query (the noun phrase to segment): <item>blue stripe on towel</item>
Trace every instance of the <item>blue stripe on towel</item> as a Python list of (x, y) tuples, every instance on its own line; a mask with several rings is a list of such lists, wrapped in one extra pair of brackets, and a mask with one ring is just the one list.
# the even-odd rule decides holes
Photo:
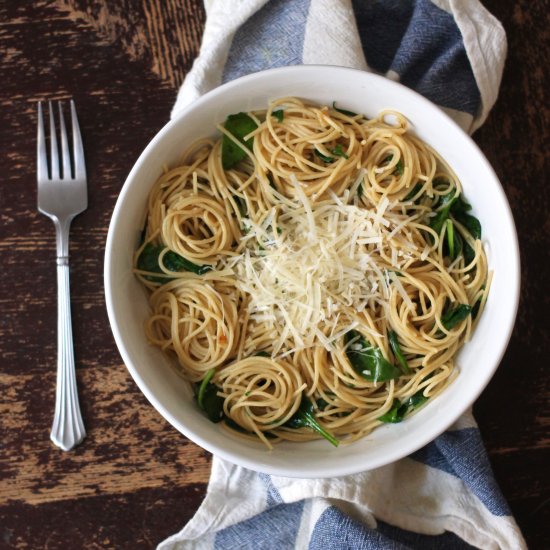
[(458, 550), (468, 550), (474, 548), (452, 533), (446, 532), (440, 535), (423, 535), (403, 530), (378, 520), (376, 529), (371, 529), (359, 522), (352, 519), (334, 506), (330, 506), (320, 516), (314, 528), (310, 542), (309, 550), (369, 550), (446, 550), (450, 548)]
[(304, 36), (310, 0), (271, 0), (240, 27), (235, 35), (230, 48), (222, 79), (223, 83), (244, 75), (267, 69), (289, 65), (297, 65), (302, 63)]
[(393, 60), (396, 56), (413, 15), (414, 3), (408, 0), (375, 0), (368, 2), (361, 0), (352, 1), (359, 33), (367, 62), (372, 69), (382, 74), (390, 70)]
[(469, 544), (453, 533), (447, 532), (440, 535), (424, 535), (401, 529), (378, 520), (377, 525), (377, 530), (389, 539), (395, 541), (404, 545), (408, 548), (422, 550), (468, 550), (476, 548)]
[(266, 487), (267, 491), (267, 506), (270, 507), (283, 502), (283, 500), (278, 490), (273, 483), (270, 475), (263, 473), (258, 473), (259, 477)]
[(214, 550), (269, 550), (275, 548), (282, 550), (294, 548), (296, 539), (302, 516), (304, 505), (304, 500), (293, 503), (276, 505), (249, 519), (226, 528), (218, 532), (215, 537)]
[(445, 432), (429, 444), (411, 455), (412, 459), (460, 478), (492, 514), (499, 516), (511, 515), (511, 512), (494, 478), (490, 464), (478, 428), (466, 428), (459, 430)]
[(481, 100), (479, 91), (464, 46), (462, 36), (452, 15), (441, 9), (429, 0), (375, 0), (367, 2), (360, 0), (353, 0), (353, 4), (363, 48), (367, 63), (375, 70), (383, 74), (392, 69), (399, 75), (401, 83), (415, 90), (440, 106), (451, 108), (474, 115), (478, 112)]

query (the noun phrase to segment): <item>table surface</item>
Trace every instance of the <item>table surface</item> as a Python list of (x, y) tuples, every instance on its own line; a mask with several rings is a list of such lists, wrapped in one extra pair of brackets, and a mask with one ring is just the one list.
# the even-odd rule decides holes
[[(1, 156), (0, 297), (2, 312), (0, 323), (0, 430), (0, 548), (149, 548), (185, 525), (202, 501), (209, 475), (210, 455), (178, 433), (148, 403), (130, 377), (116, 349), (107, 318), (102, 281), (104, 248), (111, 212), (126, 176), (145, 145), (167, 120), (179, 86), (198, 52), (205, 16), (200, 0), (154, 0), (132, 4), (124, 0), (62, 0), (0, 3), (0, 99), (3, 117), (0, 133)], [(509, 52), (499, 100), (484, 127), (474, 137), (499, 175), (514, 213), (520, 240), (522, 263), (522, 293), (516, 327), (502, 365), (474, 408), (498, 481), (531, 548), (549, 548), (548, 421), (548, 298), (550, 231), (547, 148), (550, 124), (547, 90), (550, 82), (546, 56), (550, 53), (549, 3), (545, 0), (492, 0), (483, 2), (503, 23), (508, 34)], [(49, 443), (56, 372), (56, 304), (55, 243), (52, 223), (36, 211), (35, 147), (36, 101), (44, 99), (63, 99), (73, 96), (76, 101), (86, 149), (89, 186), (89, 208), (73, 222), (71, 237), (72, 312), (80, 400), (88, 434), (83, 444), (68, 454)]]

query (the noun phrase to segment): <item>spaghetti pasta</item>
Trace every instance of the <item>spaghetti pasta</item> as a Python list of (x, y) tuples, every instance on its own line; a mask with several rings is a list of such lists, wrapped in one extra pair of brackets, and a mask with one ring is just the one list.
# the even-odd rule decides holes
[[(487, 297), (490, 280), (479, 221), (472, 215), (454, 172), (432, 148), (411, 133), (404, 116), (388, 110), (373, 118), (288, 97), (273, 101), (266, 110), (232, 115), (220, 129), (222, 139), (196, 141), (183, 155), (180, 165), (166, 170), (150, 191), (143, 241), (134, 255), (135, 273), (150, 291), (151, 315), (144, 328), (149, 342), (174, 355), (183, 376), (196, 386), (199, 407), (218, 406), (220, 411), (209, 417), (222, 420), (233, 433), (263, 441), (269, 447), (278, 440), (303, 441), (323, 437), (334, 443), (359, 439), (384, 422), (398, 422), (443, 391), (457, 373), (456, 354), (468, 339)], [(207, 404), (203, 395), (212, 395)]]

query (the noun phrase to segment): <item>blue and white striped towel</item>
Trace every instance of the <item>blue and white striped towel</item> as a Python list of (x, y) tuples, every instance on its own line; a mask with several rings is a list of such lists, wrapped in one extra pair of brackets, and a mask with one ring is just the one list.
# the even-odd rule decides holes
[[(362, 474), (332, 479), (294, 479), (259, 474), (214, 457), (207, 496), (194, 518), (178, 533), (160, 544), (160, 550), (191, 549), (368, 549), (445, 548), (521, 549), (527, 547), (494, 478), (474, 417), (467, 413), (443, 435), (406, 459)], [(469, 133), (480, 127), (497, 98), (506, 52), (506, 37), (500, 24), (475, 0), (205, 0), (207, 20), (200, 54), (178, 94), (173, 114), (207, 91), (234, 78), (268, 68), (300, 64), (332, 64), (377, 72), (411, 87), (442, 107)]]

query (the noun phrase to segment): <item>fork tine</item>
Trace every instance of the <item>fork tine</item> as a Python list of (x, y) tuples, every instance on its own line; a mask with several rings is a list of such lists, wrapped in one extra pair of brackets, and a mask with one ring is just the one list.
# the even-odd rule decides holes
[(61, 139), (62, 161), (63, 179), (72, 179), (71, 166), (71, 162), (66, 128), (64, 119), (62, 103), (61, 100), (58, 104), (59, 112), (60, 129)]
[(86, 177), (85, 163), (83, 146), (76, 111), (75, 104), (72, 99), (70, 103), (71, 107), (72, 128), (73, 138), (74, 161), (75, 169), (75, 178), (78, 179)]
[(55, 126), (55, 122), (53, 114), (53, 110), (51, 101), (48, 102), (49, 107), (50, 127), (50, 147), (51, 157), (50, 161), (51, 165), (51, 179), (54, 180), (59, 179), (59, 162), (57, 142)]
[(37, 136), (37, 180), (39, 183), (48, 179), (47, 153), (46, 148), (42, 102), (38, 102), (38, 113)]

